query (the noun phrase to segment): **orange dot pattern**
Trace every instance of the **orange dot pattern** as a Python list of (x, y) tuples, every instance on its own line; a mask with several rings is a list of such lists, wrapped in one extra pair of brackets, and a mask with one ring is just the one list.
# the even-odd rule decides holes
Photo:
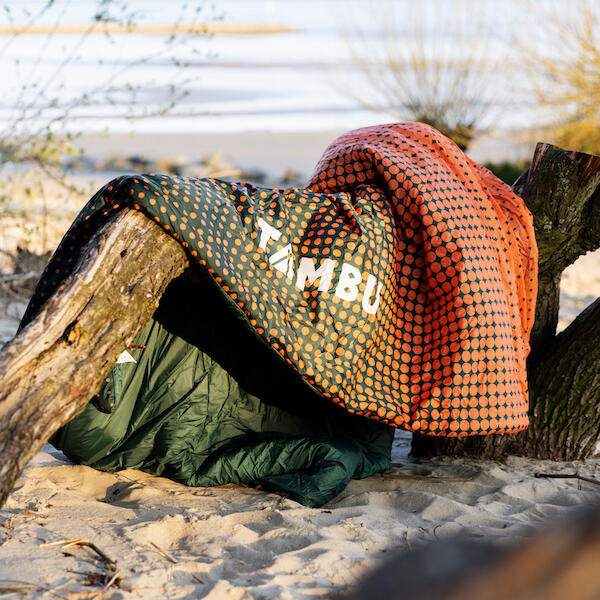
[[(245, 183), (159, 175), (121, 176), (104, 187), (89, 201), (66, 234), (40, 280), (22, 323), (26, 324), (69, 273), (87, 241), (109, 215), (126, 206), (143, 212), (182, 244), (191, 259), (203, 265), (263, 339), (315, 389), (350, 412), (424, 434), (452, 436), (516, 432), (527, 427), (528, 396), (525, 361), (534, 312), (537, 276), (537, 255), (531, 215), (510, 188), (463, 154), (456, 145), (432, 128), (415, 122), (362, 128), (339, 137), (327, 149), (306, 189), (264, 189)], [(296, 274), (302, 257), (312, 258), (316, 269), (327, 258), (336, 266), (328, 289), (319, 291), (320, 278), (297, 287)], [(354, 301), (335, 293), (343, 264), (359, 269), (358, 296)], [(373, 306), (376, 294), (367, 282), (371, 275), (382, 284), (376, 314), (365, 311), (363, 300)], [(261, 221), (281, 234), (264, 239)], [(270, 258), (280, 250), (278, 262)]]

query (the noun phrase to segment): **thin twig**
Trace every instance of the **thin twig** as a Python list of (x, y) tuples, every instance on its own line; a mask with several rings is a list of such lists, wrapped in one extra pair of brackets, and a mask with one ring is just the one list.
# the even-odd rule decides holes
[(27, 590), (34, 590), (43, 591), (51, 595), (61, 599), (66, 597), (56, 593), (50, 588), (33, 583), (25, 582), (19, 580), (5, 579), (1, 579), (0, 581), (9, 583), (15, 585), (0, 585), (0, 593), (21, 592)]
[(173, 557), (165, 551), (158, 546), (158, 545), (151, 541), (149, 541), (149, 544), (158, 551), (159, 555), (160, 554), (169, 561), (175, 564), (177, 564), (178, 561)]
[[(149, 541), (149, 544), (162, 556), (170, 562), (174, 564), (178, 564), (180, 562), (158, 546), (158, 545), (151, 541)], [(191, 577), (197, 582), (204, 585), (204, 582), (194, 574), (190, 573)]]
[[(109, 557), (92, 542), (89, 540), (77, 538), (78, 539), (68, 539), (42, 544), (41, 547), (45, 547), (62, 546), (63, 550), (76, 546), (89, 548), (96, 553), (105, 566), (105, 572), (97, 575), (102, 577), (103, 592), (115, 584), (118, 588), (121, 574), (117, 568), (117, 562)], [(87, 574), (82, 574), (87, 576)]]
[(108, 590), (116, 581), (119, 577), (120, 575), (119, 571), (115, 569), (115, 571), (112, 577), (104, 586), (103, 590)]
[(577, 472), (571, 474), (569, 473), (562, 473), (558, 474), (554, 473), (535, 473), (533, 477), (540, 478), (546, 478), (565, 479), (570, 478), (579, 480), (598, 485), (600, 485), (600, 480), (578, 474)]
[(92, 542), (89, 540), (76, 538), (78, 539), (67, 539), (43, 544), (39, 547), (63, 546), (63, 549), (75, 546), (79, 546), (88, 547), (98, 555), (104, 562), (113, 567), (116, 567), (117, 562), (109, 557)]

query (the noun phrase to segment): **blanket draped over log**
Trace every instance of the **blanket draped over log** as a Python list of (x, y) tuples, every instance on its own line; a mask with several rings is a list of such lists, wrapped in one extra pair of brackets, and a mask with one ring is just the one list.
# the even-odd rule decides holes
[[(98, 191), (77, 217), (44, 272), (21, 324), (25, 326), (70, 272), (86, 241), (114, 212), (130, 206), (158, 223), (183, 246), (194, 265), (196, 285), (180, 283), (171, 303), (188, 309), (172, 309), (170, 319), (182, 321), (170, 330), (208, 352), (237, 380), (262, 379), (262, 389), (280, 385), (283, 371), (297, 383), (293, 384), (316, 399), (310, 410), (329, 410), (334, 402), (345, 411), (390, 426), (430, 435), (456, 436), (516, 432), (528, 427), (526, 361), (536, 299), (537, 255), (532, 219), (523, 201), (489, 171), (472, 162), (456, 145), (432, 128), (415, 122), (362, 128), (339, 137), (327, 148), (306, 188), (272, 189), (208, 178), (176, 177), (153, 174), (120, 176)], [(101, 391), (95, 399), (96, 408), (111, 413), (118, 398)], [(228, 337), (226, 327), (208, 335), (207, 322), (236, 322), (240, 327)], [(289, 393), (289, 387), (277, 390), (287, 407), (302, 402), (302, 394)], [(161, 331), (148, 329), (144, 335), (161, 337)]]

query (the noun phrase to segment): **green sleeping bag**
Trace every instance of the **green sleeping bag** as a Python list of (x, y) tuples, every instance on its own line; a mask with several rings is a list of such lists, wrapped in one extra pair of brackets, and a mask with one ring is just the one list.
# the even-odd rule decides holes
[[(265, 346), (257, 347), (255, 338), (240, 319), (236, 322), (209, 280), (188, 272), (170, 285), (155, 316), (107, 378), (102, 388), (82, 412), (54, 435), (51, 442), (74, 461), (102, 470), (133, 468), (164, 476), (191, 486), (212, 486), (238, 482), (275, 491), (306, 505), (319, 507), (339, 494), (352, 478), (362, 478), (389, 468), (394, 428), (351, 414), (321, 398), (312, 391)], [(205, 319), (192, 318), (199, 313), (209, 316)], [(213, 356), (228, 366), (228, 371)]]

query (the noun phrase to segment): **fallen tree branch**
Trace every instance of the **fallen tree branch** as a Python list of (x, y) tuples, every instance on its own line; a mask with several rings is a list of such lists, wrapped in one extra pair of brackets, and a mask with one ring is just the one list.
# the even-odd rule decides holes
[(600, 485), (600, 480), (580, 475), (576, 472), (571, 474), (563, 474), (541, 473), (535, 473), (533, 477), (540, 478), (568, 479), (575, 479), (594, 484)]
[(119, 355), (135, 338), (151, 317), (168, 283), (183, 271), (188, 263), (183, 248), (157, 225), (141, 214), (131, 210), (124, 210), (105, 224), (90, 240), (72, 274), (49, 299), (36, 318), (3, 348), (0, 360), (0, 507), (24, 468), (54, 432), (82, 410), (113, 366)]

